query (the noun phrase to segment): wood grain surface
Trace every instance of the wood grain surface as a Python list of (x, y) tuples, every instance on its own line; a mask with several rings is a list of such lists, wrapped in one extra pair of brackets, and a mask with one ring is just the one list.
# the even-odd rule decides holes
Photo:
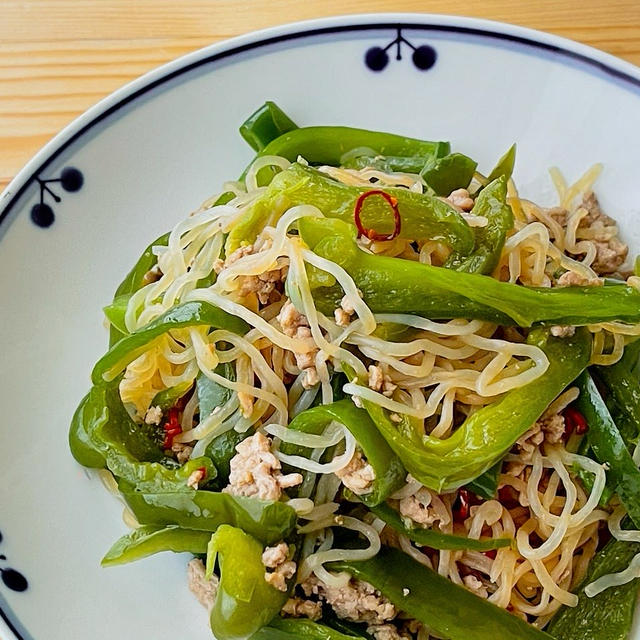
[(449, 0), (234, 0), (0, 0), (0, 189), (4, 187), (27, 160), (58, 131), (90, 106), (122, 85), (158, 65), (211, 43), (257, 29), (292, 21), (339, 14), (402, 11), (456, 14), (487, 18), (540, 29), (585, 43), (640, 65), (640, 0), (460, 0), (454, 3)]

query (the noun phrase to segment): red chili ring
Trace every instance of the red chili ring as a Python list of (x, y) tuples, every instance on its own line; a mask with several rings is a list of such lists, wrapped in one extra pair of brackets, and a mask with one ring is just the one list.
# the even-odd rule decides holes
[[(381, 190), (372, 190), (362, 193), (357, 199), (354, 211), (354, 215), (355, 223), (358, 229), (358, 237), (363, 235), (369, 239), (375, 241), (384, 241), (392, 240), (399, 235), (401, 228), (401, 218), (398, 209), (398, 202), (396, 198)], [(363, 226), (360, 216), (363, 205), (365, 199), (374, 195), (378, 195), (384, 198), (393, 211), (394, 219), (394, 229), (392, 233), (388, 235), (380, 234), (373, 229), (368, 229)]]
[(582, 413), (573, 407), (569, 406), (564, 410), (563, 414), (565, 421), (565, 434), (570, 435), (575, 430), (576, 435), (582, 435), (588, 431), (588, 425), (586, 420)]

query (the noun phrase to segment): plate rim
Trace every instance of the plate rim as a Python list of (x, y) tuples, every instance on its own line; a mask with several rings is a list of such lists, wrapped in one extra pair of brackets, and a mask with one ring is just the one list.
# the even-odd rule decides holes
[[(41, 148), (20, 170), (0, 194), (0, 243), (12, 221), (9, 215), (36, 177), (64, 151), (95, 126), (122, 108), (157, 87), (200, 66), (272, 44), (335, 33), (361, 32), (380, 29), (414, 29), (422, 31), (457, 33), (480, 38), (489, 38), (557, 55), (566, 60), (586, 64), (614, 82), (622, 82), (640, 94), (640, 68), (632, 63), (591, 46), (554, 34), (509, 23), (472, 17), (430, 13), (388, 12), (384, 13), (361, 13), (317, 18), (269, 27), (219, 41), (183, 55), (149, 71), (112, 92), (75, 118)], [(0, 601), (0, 631), (10, 634), (6, 640), (31, 640), (30, 633), (24, 636), (18, 628), (24, 626), (7, 605), (5, 611)]]

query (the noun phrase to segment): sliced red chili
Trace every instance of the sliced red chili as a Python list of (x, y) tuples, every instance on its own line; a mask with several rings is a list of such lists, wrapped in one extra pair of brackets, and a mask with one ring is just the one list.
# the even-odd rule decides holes
[(565, 434), (569, 435), (574, 432), (578, 435), (582, 435), (588, 431), (588, 424), (583, 414), (573, 407), (567, 407), (563, 413), (565, 421)]
[[(399, 235), (401, 228), (401, 218), (398, 209), (398, 202), (396, 198), (381, 190), (372, 190), (362, 193), (357, 199), (354, 211), (354, 217), (358, 232), (359, 237), (363, 235), (369, 239), (375, 241), (380, 241), (391, 240)], [(378, 232), (374, 229), (366, 228), (363, 224), (361, 218), (361, 213), (365, 200), (372, 196), (380, 196), (385, 200), (393, 212), (394, 220), (394, 231), (390, 234), (383, 234)]]
[(460, 489), (453, 507), (453, 515), (454, 521), (459, 522), (465, 520), (469, 516), (470, 510), (470, 494), (468, 490), (464, 489)]
[(490, 550), (483, 552), (485, 556), (491, 559), (495, 559), (497, 554), (497, 550), (493, 549), (494, 550)]
[(182, 432), (182, 429), (179, 420), (179, 410), (176, 408), (171, 408), (168, 412), (168, 420), (164, 425), (164, 440), (162, 445), (164, 449), (170, 449), (173, 444), (173, 439)]

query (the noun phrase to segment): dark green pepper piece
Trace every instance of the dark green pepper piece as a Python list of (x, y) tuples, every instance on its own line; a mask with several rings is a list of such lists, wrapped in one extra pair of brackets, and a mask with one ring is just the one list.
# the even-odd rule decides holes
[(468, 187), (474, 175), (477, 163), (469, 157), (459, 153), (454, 153), (437, 159), (428, 164), (420, 173), (429, 187), (434, 191), (436, 195), (445, 197), (452, 193), (454, 190)]
[(92, 374), (93, 384), (98, 384), (106, 380), (112, 380), (131, 362), (144, 352), (153, 340), (173, 329), (202, 325), (209, 325), (216, 328), (223, 328), (242, 335), (248, 331), (248, 326), (243, 320), (224, 311), (206, 302), (200, 301), (193, 301), (180, 304), (172, 308), (148, 324), (118, 341), (95, 365)]
[(193, 387), (193, 381), (186, 381), (158, 392), (154, 397), (150, 405), (152, 407), (157, 406), (164, 412), (175, 406), (178, 401)]
[(444, 550), (461, 550), (486, 551), (511, 546), (512, 538), (476, 539), (443, 533), (435, 529), (422, 528), (414, 523), (409, 519), (404, 519), (397, 511), (387, 504), (381, 504), (374, 507), (369, 507), (371, 511), (393, 529), (399, 533), (404, 535), (419, 545)]
[(297, 129), (297, 125), (272, 101), (267, 101), (245, 120), (239, 129), (240, 134), (255, 151), (260, 152), (271, 142), (283, 134), (295, 129)]
[(399, 550), (384, 547), (374, 558), (362, 561), (344, 561), (333, 563), (328, 566), (334, 569), (347, 571), (356, 578), (370, 583), (409, 617), (416, 619), (428, 626), (436, 634), (450, 640), (550, 640), (551, 636), (539, 630), (506, 611), (475, 595), (466, 589), (453, 583), (434, 571), (416, 562)]
[[(229, 235), (226, 247), (227, 253), (233, 252), (242, 242), (251, 242), (266, 224), (274, 224), (282, 213), (291, 206), (304, 204), (317, 206), (328, 218), (336, 218), (350, 224), (355, 232), (354, 210), (359, 197), (364, 193), (375, 188), (348, 186), (332, 179), (313, 168), (295, 163), (275, 176), (264, 195), (251, 207)], [(401, 221), (400, 237), (413, 240), (426, 238), (439, 239), (460, 254), (465, 254), (472, 250), (474, 241), (473, 232), (464, 219), (450, 204), (438, 198), (425, 194), (414, 193), (406, 189), (389, 187), (383, 190), (396, 199)], [(381, 198), (370, 198), (363, 216), (363, 223), (381, 233), (392, 229), (393, 216), (387, 203)]]
[(503, 464), (501, 460), (466, 486), (468, 490), (485, 499), (488, 500), (495, 498), (498, 490), (499, 478)]
[(303, 618), (282, 618), (278, 616), (271, 620), (268, 626), (263, 627), (252, 636), (250, 640), (353, 640), (353, 638), (363, 638), (368, 637), (363, 635), (346, 634), (314, 621)]
[(502, 176), (489, 184), (482, 191), (478, 197), (471, 212), (472, 215), (486, 216), (488, 222), (487, 226), (475, 228), (475, 245), (471, 254), (467, 256), (455, 256), (447, 261), (446, 266), (463, 272), (491, 275), (497, 266), (505, 241), (507, 233), (513, 228), (514, 222), (513, 213), (507, 202), (507, 192), (506, 179)]
[(243, 530), (227, 525), (221, 525), (213, 535), (209, 544), (207, 559), (207, 576), (211, 575), (216, 558), (220, 566), (220, 580), (215, 602), (210, 614), (211, 629), (217, 640), (244, 640), (250, 638), (254, 633), (267, 624), (278, 614), (288, 598), (287, 592), (280, 591), (265, 581), (265, 567), (262, 562), (263, 545)]
[(209, 532), (185, 529), (175, 526), (166, 527), (151, 525), (146, 525), (138, 528), (116, 541), (101, 561), (102, 566), (112, 566), (132, 562), (164, 551), (181, 552), (189, 552), (195, 554), (205, 554), (211, 536)]
[(515, 166), (516, 154), (516, 144), (514, 143), (497, 162), (495, 166), (487, 177), (487, 185), (497, 179), (503, 177), (508, 181), (512, 174)]
[(222, 524), (229, 524), (237, 527), (267, 544), (273, 544), (285, 538), (292, 532), (296, 522), (296, 512), (283, 502), (262, 500), (203, 490), (191, 490), (187, 492), (169, 492), (157, 493), (136, 491), (126, 483), (119, 483), (120, 489), (127, 503), (141, 524), (164, 525), (176, 525), (182, 528), (213, 532)]
[(580, 394), (576, 402), (576, 406), (584, 416), (589, 426), (585, 437), (598, 462), (608, 464), (607, 474), (634, 524), (640, 528), (640, 473), (629, 452), (609, 412), (592, 379), (586, 371), (578, 379)]
[(399, 424), (391, 421), (387, 411), (375, 403), (360, 399), (380, 432), (414, 478), (437, 492), (462, 486), (470, 482), (496, 464), (543, 413), (553, 399), (582, 372), (588, 363), (591, 349), (591, 337), (586, 329), (580, 330), (571, 338), (553, 338), (543, 329), (535, 329), (529, 335), (528, 342), (542, 348), (549, 360), (549, 367), (543, 376), (528, 384), (505, 393), (501, 399), (475, 412), (447, 439), (431, 438), (414, 429), (406, 415)]
[[(317, 254), (342, 266), (354, 280), (356, 285), (363, 293), (363, 297), (374, 313), (412, 313), (433, 319), (460, 318), (489, 320), (501, 324), (529, 327), (534, 323), (583, 325), (615, 319), (627, 322), (640, 322), (640, 292), (628, 286), (601, 287), (534, 288), (502, 282), (487, 276), (461, 272), (402, 259), (370, 254), (358, 248), (355, 237), (355, 230), (349, 225), (337, 219), (304, 218), (299, 221), (299, 230), (305, 242)], [(339, 287), (323, 299), (321, 288), (315, 291), (316, 306), (325, 313), (333, 313), (343, 294)]]
[(619, 572), (627, 568), (633, 557), (640, 552), (640, 544), (611, 540), (604, 548), (597, 553), (589, 565), (587, 575), (577, 591), (579, 600), (576, 607), (561, 607), (549, 624), (547, 631), (557, 640), (628, 640), (640, 585), (640, 580), (636, 579), (624, 585), (612, 587), (593, 597), (587, 597), (584, 593), (584, 587), (603, 575)]

